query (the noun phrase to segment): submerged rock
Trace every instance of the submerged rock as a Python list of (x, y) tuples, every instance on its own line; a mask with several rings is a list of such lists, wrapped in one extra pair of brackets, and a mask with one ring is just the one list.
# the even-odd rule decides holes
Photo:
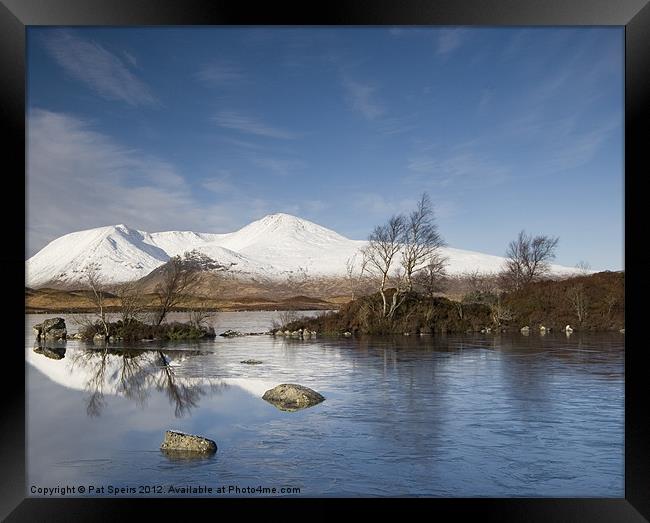
[(45, 319), (42, 323), (34, 325), (33, 329), (36, 335), (36, 340), (45, 339), (66, 339), (67, 331), (65, 321), (63, 318), (59, 317)]
[(217, 446), (215, 442), (201, 436), (188, 434), (178, 431), (166, 430), (164, 440), (160, 447), (163, 452), (176, 453), (187, 453), (210, 454), (217, 452)]
[(239, 363), (245, 364), (252, 365), (262, 364), (263, 362), (259, 360), (250, 359), (248, 360), (244, 360)]
[(272, 404), (280, 410), (293, 412), (294, 411), (313, 406), (325, 400), (323, 396), (317, 392), (307, 387), (296, 384), (281, 384), (265, 392), (262, 398), (266, 401)]

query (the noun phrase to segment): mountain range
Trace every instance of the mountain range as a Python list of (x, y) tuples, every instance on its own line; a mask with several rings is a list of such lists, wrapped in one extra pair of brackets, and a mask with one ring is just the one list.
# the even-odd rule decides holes
[[(366, 241), (349, 239), (331, 230), (310, 221), (284, 213), (266, 215), (234, 232), (217, 234), (176, 231), (150, 233), (133, 229), (123, 224), (109, 226), (69, 233), (52, 241), (26, 262), (26, 284), (30, 287), (78, 287), (86, 282), (86, 269), (92, 264), (97, 264), (99, 279), (105, 283), (112, 284), (139, 279), (147, 275), (174, 256), (195, 250), (210, 258), (233, 275), (245, 278), (282, 279), (292, 276), (345, 276), (347, 260), (354, 258), (357, 267), (362, 261), (358, 251), (366, 245)], [(448, 258), (447, 273), (454, 274), (475, 271), (486, 273), (499, 271), (503, 266), (505, 258), (472, 251), (443, 247), (442, 254)], [(559, 276), (575, 274), (578, 269), (552, 264), (551, 271)]]

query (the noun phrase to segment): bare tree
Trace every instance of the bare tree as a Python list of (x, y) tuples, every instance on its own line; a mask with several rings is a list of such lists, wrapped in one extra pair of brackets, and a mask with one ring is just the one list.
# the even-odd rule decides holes
[(400, 267), (395, 272), (393, 280), (395, 287), (391, 299), (390, 305), (388, 312), (385, 316), (389, 318), (392, 318), (397, 310), (403, 303), (407, 297), (408, 283), (404, 269)]
[(463, 299), (466, 303), (473, 302), (484, 302), (492, 296), (496, 296), (500, 290), (498, 283), (498, 277), (490, 273), (484, 273), (477, 270), (463, 272), (461, 276), (462, 284), (464, 290), (463, 295)]
[(460, 301), (455, 301), (453, 302), (456, 308), (459, 318), (460, 319), (462, 320), (464, 316), (463, 305), (464, 304)]
[(571, 304), (574, 311), (578, 319), (579, 324), (582, 325), (588, 314), (588, 305), (589, 301), (583, 284), (577, 284), (567, 289), (567, 298)]
[(496, 328), (500, 328), (503, 324), (511, 321), (516, 317), (510, 308), (502, 304), (500, 296), (497, 296), (496, 300), (492, 302), (489, 306), (492, 320)]
[(155, 324), (160, 325), (163, 321), (170, 310), (178, 304), (186, 293), (192, 290), (198, 282), (200, 267), (192, 257), (187, 252), (183, 258), (177, 255), (173, 257), (163, 266), (162, 273), (162, 279), (155, 289), (155, 293), (159, 302), (155, 317)]
[(407, 291), (413, 290), (413, 275), (425, 268), (432, 257), (437, 254), (439, 259), (439, 249), (445, 244), (438, 232), (434, 219), (433, 209), (428, 193), (423, 193), (415, 209), (405, 221), (402, 240), (403, 244), (401, 259), (401, 264), (404, 269)]
[[(352, 301), (356, 296), (356, 292), (360, 284), (366, 270), (367, 259), (362, 252), (358, 252), (346, 260), (346, 279), (350, 292)], [(361, 259), (360, 267), (357, 268), (357, 260), (360, 255)]]
[(581, 275), (587, 275), (592, 272), (591, 271), (591, 266), (587, 261), (581, 260), (575, 266), (580, 272)]
[(142, 290), (140, 282), (136, 280), (120, 284), (115, 289), (115, 293), (119, 299), (120, 305), (119, 313), (123, 323), (126, 324), (136, 321), (141, 320), (145, 312), (145, 305), (142, 294)]
[(421, 288), (428, 298), (433, 298), (435, 294), (444, 290), (446, 273), (445, 269), (448, 259), (437, 253), (431, 255), (427, 263), (419, 273), (414, 276), (413, 282), (417, 287)]
[(217, 313), (214, 311), (209, 309), (209, 305), (206, 301), (202, 301), (199, 305), (200, 306), (189, 311), (189, 323), (197, 329), (206, 328), (208, 320), (213, 320)]
[(504, 273), (506, 282), (516, 290), (546, 274), (550, 271), (550, 261), (555, 258), (555, 252), (559, 239), (544, 235), (534, 236), (528, 235), (522, 230), (519, 234), (517, 239), (510, 243), (506, 252), (506, 258)]
[(99, 275), (100, 267), (98, 263), (94, 262), (87, 265), (85, 269), (86, 281), (92, 292), (92, 299), (96, 308), (95, 314), (99, 321), (102, 328), (105, 339), (108, 339), (109, 335), (108, 321), (107, 320), (105, 307), (106, 291)]
[(406, 224), (403, 215), (395, 215), (390, 218), (386, 224), (375, 227), (369, 238), (367, 247), (363, 250), (368, 272), (372, 274), (376, 277), (383, 304), (382, 315), (385, 318), (388, 314), (388, 306), (386, 292), (389, 279), (389, 274), (395, 257), (398, 253), (401, 247), (400, 241), (402, 240)]
[(611, 321), (612, 316), (612, 312), (615, 306), (618, 304), (619, 298), (614, 292), (610, 291), (604, 297), (605, 304), (607, 307), (607, 316)]

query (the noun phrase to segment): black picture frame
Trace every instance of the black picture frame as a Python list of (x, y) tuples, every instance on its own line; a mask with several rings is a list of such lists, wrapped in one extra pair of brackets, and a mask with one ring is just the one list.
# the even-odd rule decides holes
[[(24, 343), (24, 306), (25, 230), (24, 210), (25, 186), (20, 184), (20, 173), (25, 173), (25, 56), (26, 27), (40, 25), (245, 25), (268, 24), (291, 25), (471, 25), (494, 26), (580, 25), (625, 26), (625, 224), (626, 317), (625, 386), (625, 497), (620, 499), (572, 498), (497, 499), (471, 498), (408, 500), (423, 503), (430, 514), (500, 521), (647, 521), (650, 516), (650, 475), (648, 415), (643, 358), (644, 347), (639, 340), (643, 299), (648, 296), (648, 279), (643, 273), (650, 265), (640, 233), (643, 226), (643, 177), (648, 171), (644, 153), (650, 81), (650, 0), (387, 0), (284, 4), (269, 2), (253, 6), (243, 2), (221, 2), (206, 0), (0, 0), (0, 112), (5, 130), (5, 166), (5, 180), (19, 180), (11, 189), (5, 189), (2, 222), (10, 243), (0, 250), (0, 262), (9, 296), (4, 302), (5, 346), (1, 348), (6, 358), (5, 376), (21, 376), (19, 369), (25, 369), (24, 352), (18, 348)], [(245, 510), (258, 507), (263, 501), (266, 508), (279, 508), (303, 516), (341, 509), (340, 501), (324, 499), (255, 500), (197, 499), (47, 499), (25, 498), (25, 405), (24, 388), (8, 387), (1, 406), (0, 455), (0, 516), (8, 521), (110, 520), (126, 515), (133, 505), (145, 508), (148, 518), (162, 512), (168, 520), (177, 516), (190, 517), (198, 507), (221, 517), (223, 508)], [(396, 500), (378, 499), (368, 508), (382, 511), (396, 504)], [(347, 500), (345, 507), (356, 506), (355, 500)]]

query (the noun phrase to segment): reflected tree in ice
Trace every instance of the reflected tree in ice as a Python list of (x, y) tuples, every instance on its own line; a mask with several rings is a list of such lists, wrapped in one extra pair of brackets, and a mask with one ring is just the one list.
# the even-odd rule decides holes
[[(197, 407), (202, 396), (218, 392), (223, 385), (205, 379), (178, 375), (178, 369), (172, 365), (171, 353), (161, 350), (110, 349), (105, 347), (100, 349), (88, 349), (74, 352), (71, 358), (72, 363), (71, 372), (83, 372), (87, 377), (84, 388), (88, 394), (85, 400), (87, 414), (92, 417), (99, 416), (106, 405), (105, 394), (114, 394), (133, 400), (141, 407), (145, 406), (152, 390), (164, 392), (173, 406), (176, 418), (191, 414), (192, 409)], [(184, 355), (197, 354), (193, 351), (183, 351)]]

